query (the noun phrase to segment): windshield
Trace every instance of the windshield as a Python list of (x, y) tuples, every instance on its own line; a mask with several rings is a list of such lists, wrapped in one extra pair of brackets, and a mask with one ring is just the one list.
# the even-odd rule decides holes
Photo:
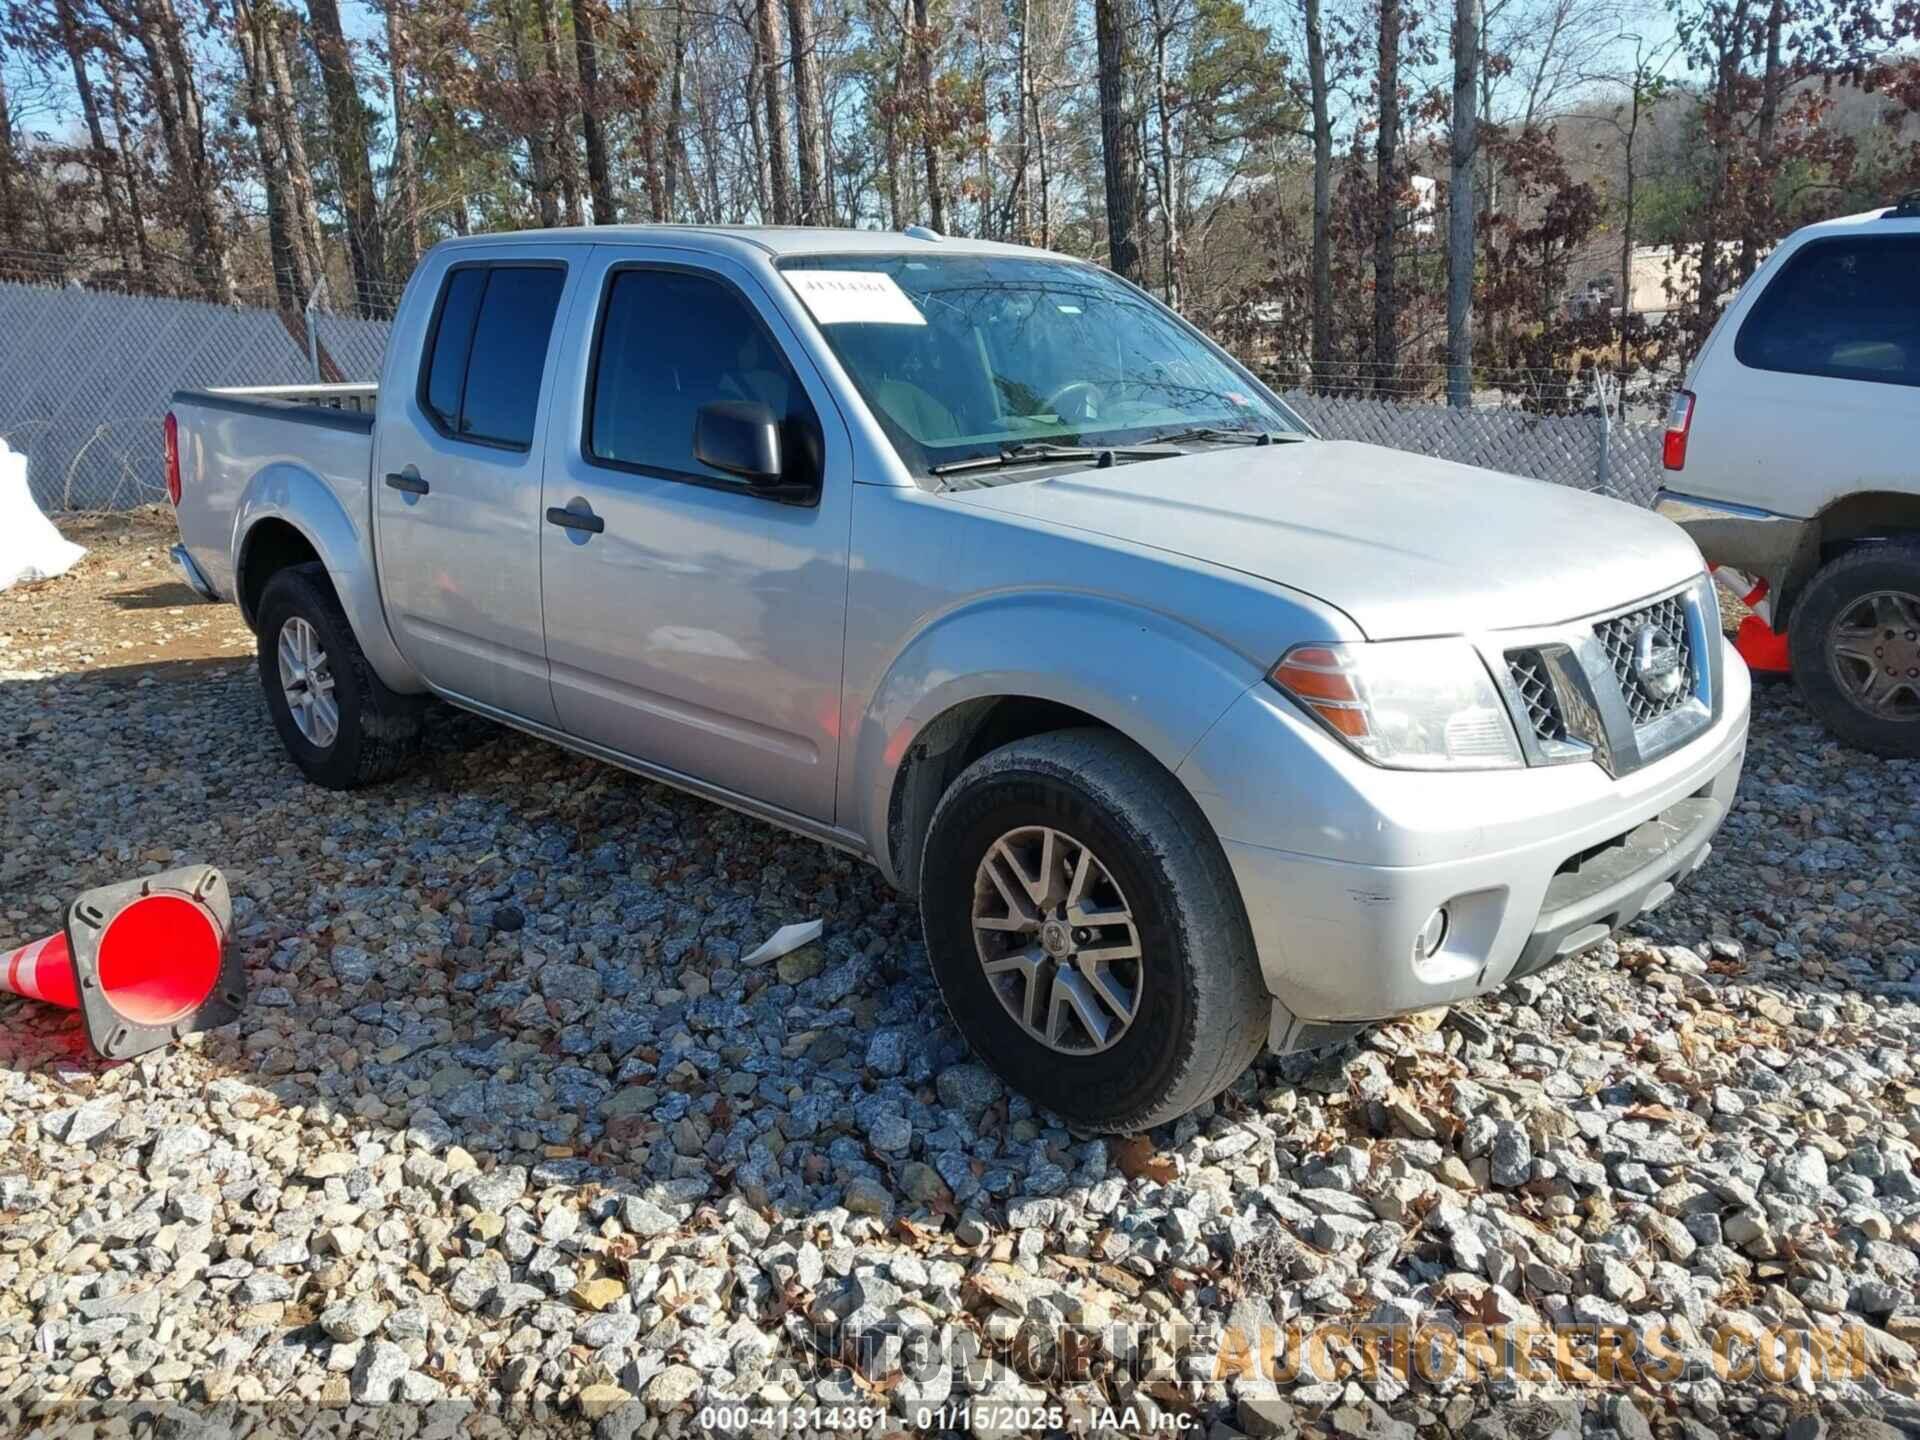
[(923, 476), (1026, 445), (1036, 457), (1053, 446), (1108, 447), (1143, 445), (1164, 437), (1199, 439), (1190, 432), (1306, 433), (1304, 425), (1267, 395), (1250, 376), (1163, 309), (1105, 271), (1077, 262), (1020, 257), (855, 255), (792, 257), (780, 266), (910, 469)]

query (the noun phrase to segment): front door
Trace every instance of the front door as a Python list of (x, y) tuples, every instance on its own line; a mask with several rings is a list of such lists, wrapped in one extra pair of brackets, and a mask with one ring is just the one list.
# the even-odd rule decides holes
[[(550, 438), (541, 544), (547, 654), (560, 725), (571, 734), (658, 767), (819, 821), (831, 821), (837, 769), (851, 481), (848, 439), (827, 390), (804, 357), (796, 367), (788, 323), (758, 295), (755, 277), (730, 262), (664, 250), (644, 252), (596, 247), (574, 325), (569, 392), (581, 398), (579, 421)], [(817, 484), (812, 503), (782, 503), (693, 457), (693, 428), (699, 407), (719, 400), (765, 404), (781, 423), (786, 477)]]
[(537, 442), (548, 408), (542, 386), (563, 327), (556, 324), (570, 277), (565, 264), (519, 260), (513, 246), (464, 249), (438, 279), (438, 298), (418, 375), (386, 376), (373, 474), (376, 539), (384, 600), (395, 643), (434, 688), (549, 727), (557, 723), (547, 675), (539, 584), (542, 446)]

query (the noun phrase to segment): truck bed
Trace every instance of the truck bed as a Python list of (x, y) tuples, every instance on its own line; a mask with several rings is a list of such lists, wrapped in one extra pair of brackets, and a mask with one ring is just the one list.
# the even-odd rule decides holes
[[(182, 485), (177, 517), (182, 541), (199, 572), (221, 599), (237, 600), (233, 541), (251, 518), (281, 511), (313, 515), (311, 490), (317, 485), (331, 494), (333, 504), (327, 507), (350, 532), (353, 547), (370, 555), (370, 477), (376, 384), (252, 387), (177, 392), (171, 406), (178, 428)], [(308, 491), (296, 506), (294, 496)]]

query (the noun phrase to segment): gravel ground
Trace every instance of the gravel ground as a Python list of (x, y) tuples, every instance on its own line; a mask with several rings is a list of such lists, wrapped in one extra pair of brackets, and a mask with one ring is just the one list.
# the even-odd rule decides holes
[[(990, 1397), (1059, 1405), (1072, 1426), (1128, 1404), (1113, 1429), (1190, 1416), (1215, 1434), (1522, 1437), (1724, 1433), (1882, 1435), (1912, 1423), (1919, 1321), (1920, 765), (1879, 761), (1831, 744), (1785, 687), (1760, 690), (1742, 797), (1709, 866), (1653, 920), (1556, 973), (1318, 1056), (1262, 1061), (1215, 1106), (1148, 1137), (1075, 1137), (971, 1062), (927, 978), (915, 911), (861, 865), (743, 818), (449, 712), (411, 779), (346, 797), (301, 785), (276, 744), (236, 613), (192, 604), (164, 566), (165, 529), (153, 517), (88, 526), (93, 555), (64, 580), (0, 596), (0, 949), (51, 930), (78, 889), (194, 861), (226, 869), (253, 994), (243, 1023), (113, 1068), (92, 1061), (70, 1016), (0, 1000), (0, 1410), (67, 1401), (61, 1422), (186, 1407), (241, 1434), (267, 1414), (496, 1434), (593, 1423), (606, 1439), (693, 1432), (704, 1402), (859, 1403), (904, 1419), (919, 1405)], [(1684, 1378), (1590, 1387), (1549, 1380), (1213, 1379), (1218, 1335), (1275, 1320), (1667, 1324)], [(1858, 1379), (1726, 1375), (1708, 1337), (1775, 1326), (1857, 1330)], [(1030, 1380), (1060, 1322), (1121, 1322), (1148, 1361), (1199, 1348), (1136, 1380), (1097, 1349), (1091, 1381)], [(780, 924), (822, 918), (823, 941), (758, 968), (741, 959)], [(930, 1338), (973, 1360), (960, 1376), (902, 1360)], [(818, 1356), (835, 1321), (867, 1339)], [(204, 1434), (179, 1408), (162, 1434)]]

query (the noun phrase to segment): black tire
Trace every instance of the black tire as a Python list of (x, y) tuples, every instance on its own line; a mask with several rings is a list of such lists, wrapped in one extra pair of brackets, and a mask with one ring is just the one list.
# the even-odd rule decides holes
[[(376, 676), (359, 645), (322, 564), (308, 563), (277, 571), (266, 586), (256, 615), (260, 677), (274, 725), (290, 757), (308, 779), (328, 789), (347, 790), (389, 779), (404, 770), (417, 752), (425, 701), (393, 692)], [(313, 627), (324, 650), (338, 713), (337, 735), (323, 747), (302, 734), (280, 678), (277, 655), (282, 628), (297, 617)]]
[[(1241, 899), (1218, 840), (1190, 796), (1151, 756), (1110, 731), (1078, 728), (1014, 742), (979, 759), (955, 779), (935, 810), (921, 864), (920, 899), (925, 938), (936, 978), (953, 1019), (978, 1054), (1012, 1086), (1079, 1127), (1130, 1133), (1170, 1121), (1217, 1095), (1249, 1065), (1267, 1036), (1271, 1006)], [(1092, 849), (1124, 896), (1138, 926), (1141, 954), (1135, 1017), (1106, 1050), (1065, 1055), (1027, 1032), (1000, 1002), (974, 944), (973, 908), (976, 874), (989, 849), (1009, 831), (1028, 826), (1049, 827)]]
[[(1865, 598), (1881, 591), (1898, 591), (1920, 597), (1920, 538), (1857, 545), (1832, 560), (1815, 574), (1797, 600), (1789, 625), (1789, 650), (1794, 678), (1808, 707), (1839, 738), (1862, 749), (1893, 758), (1920, 758), (1920, 713), (1909, 719), (1877, 714), (1858, 704), (1835, 670), (1839, 662), (1828, 651), (1831, 634)], [(1912, 644), (1900, 635), (1903, 648)]]

